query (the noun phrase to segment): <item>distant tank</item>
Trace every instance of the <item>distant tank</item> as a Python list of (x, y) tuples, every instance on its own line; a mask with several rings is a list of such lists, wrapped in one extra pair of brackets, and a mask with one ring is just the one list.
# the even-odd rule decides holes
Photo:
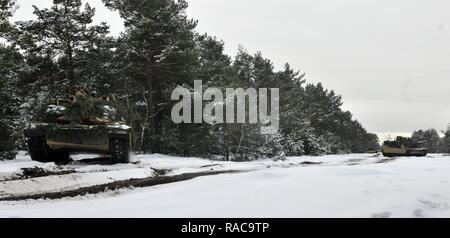
[(131, 128), (127, 126), (124, 120), (118, 113), (115, 107), (116, 101), (113, 96), (107, 96), (99, 97), (87, 94), (82, 90), (78, 89), (73, 91), (67, 100), (57, 100), (56, 104), (50, 105), (41, 113), (46, 116), (40, 118), (23, 131), (24, 139), (27, 145), (32, 160), (43, 162), (61, 162), (70, 160), (70, 154), (83, 152), (109, 155), (114, 162), (125, 163), (129, 162), (129, 154), (131, 138)]
[(382, 154), (387, 157), (411, 156), (413, 156), (422, 157), (427, 155), (429, 151), (430, 150), (422, 146), (425, 143), (421, 142), (414, 142), (411, 138), (401, 137), (397, 137), (395, 141), (386, 141), (383, 143), (382, 150)]

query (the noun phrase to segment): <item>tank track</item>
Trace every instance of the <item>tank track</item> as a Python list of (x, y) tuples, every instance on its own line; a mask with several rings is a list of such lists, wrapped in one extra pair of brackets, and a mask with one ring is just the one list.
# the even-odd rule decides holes
[(109, 148), (110, 152), (111, 160), (116, 163), (128, 163), (129, 161), (129, 138), (123, 135), (110, 135), (109, 142)]
[(31, 157), (33, 161), (36, 161), (44, 163), (51, 162), (66, 162), (70, 160), (69, 155), (69, 153), (63, 152), (54, 151), (49, 148), (46, 142), (46, 140), (44, 136), (35, 136), (31, 137), (28, 137), (26, 140), (28, 147), (29, 152)]

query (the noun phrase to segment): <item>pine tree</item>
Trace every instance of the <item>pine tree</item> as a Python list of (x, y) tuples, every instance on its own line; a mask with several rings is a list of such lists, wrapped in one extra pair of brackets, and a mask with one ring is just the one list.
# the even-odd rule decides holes
[(12, 16), (15, 5), (14, 1), (10, 0), (0, 0), (0, 38), (4, 38), (6, 33), (10, 31), (11, 29), (11, 25), (9, 21), (9, 18)]
[(444, 137), (443, 137), (441, 142), (440, 151), (438, 152), (445, 153), (450, 153), (450, 123), (444, 133)]
[[(224, 54), (224, 42), (218, 41), (215, 37), (211, 37), (206, 34), (196, 36), (196, 56), (198, 59), (198, 65), (195, 69), (195, 74), (198, 79), (202, 81), (205, 88), (211, 87), (218, 88), (223, 92), (232, 79), (231, 59), (230, 57)], [(178, 142), (184, 150), (183, 154), (189, 154), (208, 157), (218, 155), (229, 155), (230, 148), (229, 137), (227, 136), (228, 128), (226, 124), (216, 124), (212, 125), (203, 123), (198, 125), (197, 124), (185, 125), (181, 124), (176, 127), (181, 133), (179, 138), (175, 138), (171, 141)], [(204, 102), (205, 105), (211, 102)], [(229, 157), (225, 159), (230, 160)]]
[(109, 27), (105, 22), (98, 25), (92, 25), (95, 9), (86, 3), (82, 11), (82, 0), (54, 0), (51, 8), (40, 9), (34, 5), (34, 13), (38, 19), (34, 20), (18, 22), (18, 26), (22, 33), (22, 36), (19, 41), (21, 45), (26, 51), (27, 57), (36, 60), (40, 60), (43, 64), (46, 60), (53, 59), (58, 69), (52, 74), (50, 78), (41, 78), (47, 82), (43, 83), (47, 85), (57, 82), (58, 86), (56, 91), (66, 93), (75, 87), (85, 87), (91, 83), (89, 79), (80, 77), (86, 69), (86, 66), (95, 61), (86, 56), (87, 52), (91, 52), (103, 46), (102, 43), (109, 32)]
[(429, 149), (430, 153), (438, 153), (440, 149), (441, 143), (441, 139), (438, 133), (435, 129), (430, 129), (428, 130), (422, 130), (414, 131), (411, 138), (415, 143), (421, 144), (425, 147)]
[[(17, 76), (16, 71), (22, 60), (20, 53), (12, 46), (0, 42), (0, 160), (9, 159), (13, 159), (15, 155), (18, 145), (19, 133), (20, 131), (18, 127), (19, 121), (19, 113), (18, 113), (20, 101), (16, 93), (16, 80)], [(0, 40), (5, 41), (9, 39), (14, 30), (13, 26), (9, 23), (9, 19), (12, 15), (14, 4), (12, 1), (0, 0)]]
[(16, 65), (19, 65), (21, 61), (21, 55), (12, 48), (4, 45), (0, 42), (0, 136), (0, 160), (5, 159), (13, 159), (17, 148), (20, 130), (19, 127), (19, 111), (20, 101), (16, 93)]
[(118, 53), (122, 59), (122, 64), (118, 69), (131, 80), (131, 85), (140, 93), (133, 95), (136, 102), (140, 102), (139, 115), (135, 123), (139, 125), (136, 135), (140, 138), (139, 145), (139, 150), (157, 153), (163, 152), (166, 140), (164, 131), (170, 127), (171, 123), (167, 118), (172, 104), (169, 99), (172, 91), (177, 85), (188, 85), (193, 86), (194, 79), (193, 74), (197, 61), (195, 53), (195, 31), (196, 21), (187, 18), (185, 11), (189, 4), (184, 0), (156, 0), (152, 1), (140, 0), (104, 0), (107, 6), (119, 11), (125, 23), (126, 31), (120, 41)]

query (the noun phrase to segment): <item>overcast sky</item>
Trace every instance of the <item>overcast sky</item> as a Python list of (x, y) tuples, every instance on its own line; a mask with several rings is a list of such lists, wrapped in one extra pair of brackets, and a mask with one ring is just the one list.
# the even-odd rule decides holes
[[(191, 17), (199, 20), (198, 31), (208, 33), (224, 40), (226, 44), (226, 54), (235, 55), (238, 46), (242, 45), (251, 52), (261, 51), (265, 57), (270, 58), (276, 67), (280, 68), (287, 62), (306, 73), (308, 82), (322, 82), (326, 88), (333, 89), (344, 97), (344, 109), (351, 111), (354, 115), (369, 131), (387, 134), (407, 133), (417, 129), (435, 128), (443, 131), (450, 122), (450, 16), (450, 1), (444, 0), (253, 0), (189, 0), (190, 6), (188, 13)], [(102, 5), (101, 0), (90, 0), (89, 3), (97, 9), (96, 21), (107, 21), (111, 26), (112, 34), (117, 34), (124, 29), (118, 14), (110, 12)], [(18, 0), (21, 7), (16, 13), (15, 20), (32, 19), (32, 4), (39, 6), (50, 6), (51, 0)]]

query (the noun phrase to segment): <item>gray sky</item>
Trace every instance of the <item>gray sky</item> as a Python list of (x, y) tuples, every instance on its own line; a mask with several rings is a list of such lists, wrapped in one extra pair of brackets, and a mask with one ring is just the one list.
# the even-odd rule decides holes
[[(190, 0), (189, 16), (199, 20), (198, 31), (214, 35), (226, 42), (226, 53), (234, 56), (240, 43), (251, 52), (262, 51), (264, 56), (271, 59), (276, 67), (280, 68), (287, 62), (306, 73), (308, 82), (322, 82), (326, 88), (333, 89), (344, 97), (344, 109), (351, 111), (354, 115), (369, 131), (387, 134), (407, 133), (420, 128), (426, 129), (433, 127), (439, 130), (445, 129), (450, 120), (450, 61), (450, 2), (445, 0), (248, 0)], [(117, 34), (124, 29), (117, 13), (112, 13), (103, 7), (100, 0), (90, 0), (89, 3), (97, 9), (96, 21), (108, 21), (111, 25), (112, 34)], [(50, 6), (51, 0), (17, 0), (21, 6), (14, 19), (26, 19), (32, 17), (31, 3), (40, 6)]]

